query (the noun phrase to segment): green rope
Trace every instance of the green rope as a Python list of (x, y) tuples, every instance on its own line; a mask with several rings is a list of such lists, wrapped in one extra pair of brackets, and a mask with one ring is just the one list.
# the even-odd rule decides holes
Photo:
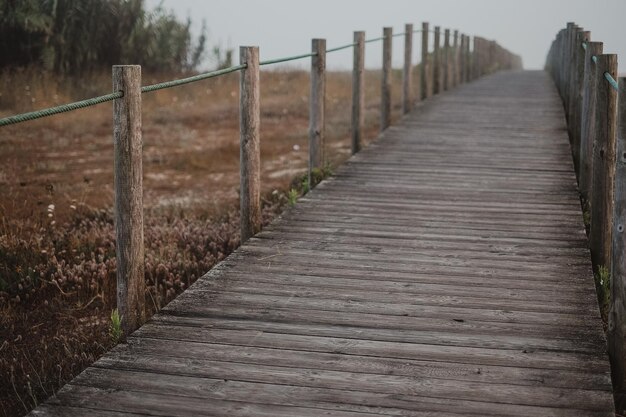
[(329, 49), (326, 50), (326, 53), (330, 53), (338, 51), (345, 49), (351, 48), (355, 46), (358, 46), (358, 43), (351, 43), (353, 44), (349, 44), (333, 48)]
[(596, 57), (595, 55), (591, 57), (592, 61), (597, 64), (598, 60), (597, 55)]
[(380, 37), (367, 40), (363, 41), (366, 43), (370, 43), (380, 41), (385, 39), (384, 35), (383, 37)]
[(406, 32), (402, 32), (404, 33), (393, 34), (392, 37), (396, 37), (405, 36), (406, 34)]
[(613, 88), (614, 90), (619, 91), (619, 86), (617, 81), (607, 72), (605, 72), (604, 75), (605, 78)]
[(12, 116), (0, 119), (0, 126), (5, 126), (54, 115), (79, 109), (114, 100), (115, 99), (123, 97), (123, 92), (118, 92), (92, 98), (80, 101), (49, 108)]
[(584, 40), (582, 43), (582, 47), (585, 51), (587, 48), (587, 42), (584, 42)]
[[(63, 105), (12, 116), (0, 119), (0, 126), (4, 126), (37, 119), (96, 105), (123, 97), (123, 92), (119, 92), (113, 93)], [(177, 86), (237, 71), (247, 67), (244, 64), (239, 65), (186, 78), (145, 86), (140, 89), (142, 93), (152, 92), (158, 90)]]
[(317, 56), (317, 52), (313, 52), (315, 53), (311, 53), (298, 55), (287, 57), (263, 61), (262, 61), (258, 64), (262, 66), (264, 65), (268, 65), (285, 62), (296, 60), (297, 60), (310, 57)]
[(190, 77), (166, 82), (145, 86), (141, 88), (141, 92), (145, 93), (173, 87), (198, 81), (219, 76), (241, 70), (248, 66), (245, 64), (239, 64), (241, 65), (234, 66), (227, 68), (206, 73), (200, 74)]

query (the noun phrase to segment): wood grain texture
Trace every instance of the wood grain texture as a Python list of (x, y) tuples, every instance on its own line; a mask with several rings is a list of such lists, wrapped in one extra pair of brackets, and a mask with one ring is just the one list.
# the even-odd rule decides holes
[(615, 189), (612, 256), (611, 283), (611, 305), (609, 313), (608, 343), (611, 360), (615, 392), (616, 406), (617, 410), (626, 408), (626, 298), (624, 294), (626, 290), (626, 173), (626, 77), (621, 77), (618, 81), (619, 88), (618, 97), (618, 115), (617, 148), (615, 175)]
[(260, 92), (259, 69), (259, 47), (240, 47), (240, 63), (248, 65), (240, 74), (240, 214), (241, 218), (240, 225), (241, 241), (244, 242), (252, 236), (260, 231), (261, 223), (260, 190)]
[(585, 50), (582, 46), (583, 42), (588, 42), (590, 38), (590, 32), (581, 30), (577, 32), (574, 52), (572, 89), (569, 103), (571, 124), (569, 123), (571, 135), (572, 151), (575, 167), (575, 173), (580, 174), (581, 120), (581, 115), (583, 96), (582, 98), (585, 63)]
[(364, 70), (365, 48), (365, 31), (355, 31), (353, 40), (355, 44), (353, 52), (352, 96), (351, 131), (351, 153), (354, 154), (360, 151), (363, 137), (364, 118), (365, 110), (365, 85)]
[(434, 95), (438, 94), (442, 91), (443, 81), (443, 75), (441, 50), (440, 27), (435, 25), (434, 34), (434, 42), (433, 53), (432, 51), (434, 65), (433, 66), (433, 86), (432, 90)]
[(453, 38), (452, 52), (451, 71), (452, 71), (451, 86), (452, 88), (457, 86), (460, 82), (460, 65), (459, 60), (460, 56), (459, 49), (459, 31), (454, 29)]
[(114, 125), (114, 179), (115, 201), (114, 208), (116, 243), (117, 308), (120, 315), (123, 334), (128, 335), (145, 321), (145, 289), (144, 268), (142, 158), (142, 133), (141, 66), (135, 65), (113, 66), (113, 91), (123, 91), (125, 96), (115, 100), (113, 105)]
[(428, 22), (422, 22), (422, 37), (421, 54), (420, 77), (421, 87), (420, 91), (421, 95), (421, 100), (425, 100), (431, 95), (430, 74), (429, 47), (429, 35), (430, 31)]
[(595, 130), (596, 136), (593, 148), (592, 179), (591, 185), (589, 242), (594, 268), (605, 267), (610, 271), (611, 265), (612, 226), (614, 201), (617, 113), (617, 94), (604, 77), (605, 71), (617, 78), (617, 56), (613, 54), (605, 54), (597, 56), (596, 71), (596, 99)]
[(312, 53), (316, 55), (311, 57), (310, 98), (309, 125), (309, 160), (308, 183), (312, 185), (312, 170), (324, 167), (325, 137), (325, 103), (326, 81), (326, 39), (312, 39)]
[(385, 27), (383, 30), (382, 66), (381, 100), (381, 113), (380, 130), (383, 131), (391, 125), (391, 116), (392, 72), (392, 55), (393, 33), (393, 27)]
[(402, 85), (402, 111), (404, 115), (412, 110), (412, 89), (413, 67), (412, 61), (413, 41), (413, 24), (406, 24), (405, 26), (404, 59)]
[(451, 82), (452, 74), (451, 69), (452, 65), (451, 58), (450, 33), (450, 29), (444, 29), (444, 44), (442, 53), (443, 57), (443, 91), (448, 91), (451, 87)]
[(595, 125), (596, 105), (597, 101), (596, 96), (596, 71), (596, 66), (592, 60), (592, 56), (596, 56), (602, 54), (603, 48), (603, 43), (599, 42), (588, 42), (584, 60), (583, 98), (581, 112), (581, 128), (580, 151), (579, 189), (584, 202), (589, 203), (591, 195), (593, 152), (593, 148), (596, 136)]
[(99, 360), (35, 412), (39, 415), (87, 414), (119, 416), (140, 413), (151, 415), (288, 416), (517, 416), (614, 416), (611, 379), (565, 125), (562, 105), (546, 73), (513, 71), (490, 75), (424, 102), (337, 170), (336, 176), (326, 180), (188, 289), (130, 337)]

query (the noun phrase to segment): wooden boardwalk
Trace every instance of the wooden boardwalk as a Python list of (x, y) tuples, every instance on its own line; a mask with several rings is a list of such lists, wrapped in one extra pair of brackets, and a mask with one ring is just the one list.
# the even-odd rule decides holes
[(199, 281), (130, 338), (127, 345), (118, 346), (33, 412), (37, 415), (116, 416), (140, 415), (181, 416), (358, 416), (381, 415), (416, 416), (613, 416), (610, 374), (562, 108), (549, 76), (542, 72), (498, 73), (427, 101), (342, 167), (335, 178), (328, 180)]

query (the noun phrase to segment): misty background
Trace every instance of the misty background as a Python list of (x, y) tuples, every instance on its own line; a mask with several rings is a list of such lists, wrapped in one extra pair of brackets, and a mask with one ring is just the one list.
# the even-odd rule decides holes
[[(617, 53), (623, 61), (619, 66), (620, 74), (626, 74), (626, 0), (528, 0), (520, 1), (498, 0), (386, 0), (327, 0), (305, 1), (283, 0), (146, 0), (146, 8), (154, 8), (161, 4), (181, 18), (192, 18), (192, 32), (199, 33), (204, 19), (208, 29), (208, 44), (235, 49), (234, 63), (238, 62), (238, 45), (256, 45), (260, 46), (261, 60), (308, 52), (311, 38), (327, 38), (327, 48), (352, 43), (352, 31), (365, 29), (367, 38), (382, 36), (382, 26), (392, 26), (395, 33), (404, 32), (404, 23), (414, 23), (414, 29), (421, 29), (421, 22), (428, 21), (432, 28), (437, 25), (471, 35), (476, 35), (495, 40), (510, 51), (522, 55), (525, 69), (543, 69), (548, 49), (557, 32), (572, 20), (592, 33), (592, 40), (604, 42), (604, 53)], [(349, 69), (352, 64), (352, 53), (350, 49), (329, 55), (328, 67), (338, 69)], [(366, 66), (380, 67), (381, 44), (375, 43), (366, 47)], [(394, 39), (394, 66), (400, 67), (402, 62), (402, 37)], [(414, 39), (414, 57), (417, 62), (421, 43), (419, 33)], [(304, 60), (289, 66), (304, 67), (309, 64)]]

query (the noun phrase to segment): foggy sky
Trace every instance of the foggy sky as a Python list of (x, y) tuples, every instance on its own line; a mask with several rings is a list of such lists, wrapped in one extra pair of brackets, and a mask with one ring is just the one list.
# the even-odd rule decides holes
[[(413, 23), (416, 29), (421, 28), (421, 21), (429, 21), (432, 27), (438, 25), (468, 34), (497, 40), (501, 45), (522, 56), (525, 69), (543, 69), (547, 51), (558, 30), (571, 20), (591, 31), (593, 41), (604, 41), (604, 53), (618, 53), (620, 73), (626, 73), (626, 0), (400, 0), (205, 0), (163, 0), (163, 6), (174, 11), (181, 18), (192, 17), (194, 31), (198, 32), (204, 18), (209, 31), (209, 44), (238, 49), (239, 45), (259, 45), (262, 60), (309, 52), (312, 37), (326, 38), (328, 48), (352, 42), (352, 31), (365, 29), (367, 38), (382, 36), (382, 26), (392, 26), (395, 33), (404, 32), (404, 23)], [(328, 67), (348, 69), (352, 66), (351, 49), (328, 56)], [(380, 64), (381, 47), (379, 42), (366, 47), (366, 66), (377, 68)], [(394, 67), (401, 67), (403, 38), (397, 37), (393, 45)], [(414, 43), (416, 63), (421, 42), (417, 33)], [(147, 7), (153, 8), (162, 0), (146, 0)], [(304, 62), (296, 65), (308, 65)]]

